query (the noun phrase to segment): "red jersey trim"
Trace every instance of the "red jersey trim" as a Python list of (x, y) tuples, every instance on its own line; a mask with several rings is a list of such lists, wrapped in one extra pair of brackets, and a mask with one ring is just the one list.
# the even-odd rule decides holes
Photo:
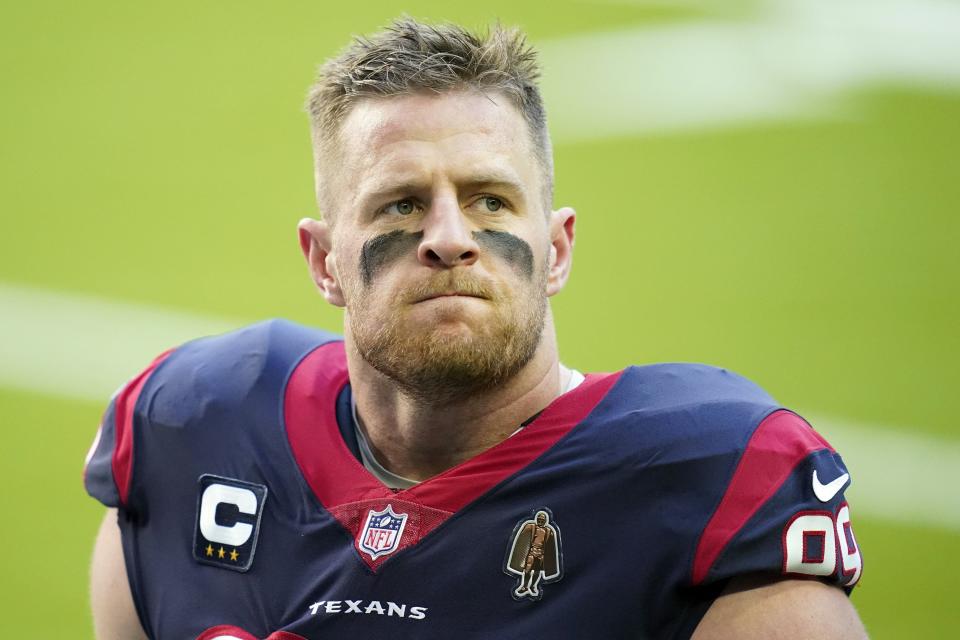
[(693, 563), (692, 582), (697, 585), (703, 582), (722, 551), (763, 504), (775, 494), (797, 466), (812, 452), (825, 449), (833, 451), (832, 447), (800, 417), (786, 410), (778, 410), (766, 417), (759, 425), (750, 438), (724, 495), (700, 537)]
[(336, 398), (349, 381), (343, 342), (323, 344), (306, 356), (291, 374), (284, 397), (284, 416), (287, 434), (294, 457), (307, 483), (320, 503), (337, 518), (355, 537), (359, 528), (355, 518), (348, 520), (341, 506), (368, 502), (380, 505), (391, 501), (417, 504), (436, 515), (418, 530), (417, 541), (460, 509), (536, 459), (585, 418), (607, 394), (622, 374), (589, 374), (580, 386), (556, 399), (532, 422), (519, 433), (476, 456), (409, 489), (396, 492), (386, 487), (363, 467), (344, 444), (336, 418)]
[(126, 384), (116, 397), (114, 407), (115, 431), (115, 440), (111, 463), (114, 478), (121, 504), (127, 506), (133, 466), (133, 421), (135, 406), (145, 383), (156, 368), (172, 353), (172, 349), (161, 354), (142, 372)]
[[(226, 638), (235, 638), (239, 640), (259, 640), (256, 636), (238, 627), (231, 625), (219, 625), (206, 630), (199, 635), (195, 640), (214, 640)], [(294, 633), (285, 631), (276, 631), (269, 635), (265, 640), (306, 640), (304, 637)]]
[(587, 374), (584, 381), (576, 388), (558, 397), (533, 421), (521, 431), (471, 459), (400, 493), (417, 501), (438, 509), (455, 512), (482, 495), (505, 479), (531, 463), (555, 444), (589, 415), (620, 378), (621, 373), (610, 374)]
[(201, 633), (195, 640), (214, 640), (218, 638), (229, 637), (233, 637), (239, 640), (259, 640), (254, 636), (241, 628), (231, 625), (218, 625), (218, 626), (210, 628)]
[(287, 435), (295, 460), (312, 491), (323, 506), (328, 509), (344, 503), (393, 496), (392, 492), (370, 474), (353, 456), (342, 439), (336, 419), (336, 398), (349, 380), (343, 342), (337, 341), (321, 345), (308, 354), (296, 367), (289, 378), (284, 395), (284, 419)]

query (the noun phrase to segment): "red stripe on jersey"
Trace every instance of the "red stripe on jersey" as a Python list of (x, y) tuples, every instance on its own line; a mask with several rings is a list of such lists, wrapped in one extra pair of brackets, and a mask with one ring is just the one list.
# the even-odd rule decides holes
[[(259, 640), (256, 636), (238, 627), (231, 625), (218, 625), (218, 626), (208, 629), (201, 633), (195, 640), (222, 640), (226, 638), (232, 638), (236, 640)], [(265, 640), (306, 640), (304, 637), (294, 633), (285, 631), (276, 631), (269, 635)]]
[[(587, 416), (615, 384), (621, 374), (591, 374), (575, 389), (558, 397), (532, 422), (520, 432), (472, 458), (409, 489), (398, 491), (390, 490), (364, 468), (344, 444), (336, 417), (336, 398), (349, 381), (343, 342), (321, 345), (300, 362), (288, 381), (284, 401), (284, 415), (289, 442), (297, 464), (319, 502), (356, 538), (369, 509), (379, 510), (389, 503), (406, 510), (409, 516), (399, 550), (416, 543), (450, 516), (541, 455)], [(373, 561), (363, 556), (368, 565), (375, 568), (388, 559), (383, 557)]]
[(140, 374), (128, 382), (124, 388), (117, 394), (114, 405), (115, 431), (115, 442), (111, 461), (113, 474), (121, 504), (126, 505), (127, 503), (132, 474), (133, 444), (133, 421), (135, 406), (145, 383), (154, 370), (172, 353), (172, 349), (161, 354)]
[(225, 638), (235, 638), (238, 640), (258, 640), (255, 636), (244, 630), (232, 625), (219, 625), (203, 631), (195, 640), (213, 640)]
[(539, 457), (583, 420), (607, 394), (622, 373), (609, 374), (588, 374), (579, 386), (554, 400), (539, 416), (520, 432), (482, 453), (402, 493), (434, 508), (453, 512), (458, 510)]
[(692, 581), (695, 586), (704, 581), (720, 553), (764, 503), (774, 495), (797, 466), (812, 452), (825, 449), (833, 451), (832, 447), (801, 418), (792, 412), (779, 410), (766, 417), (752, 434), (723, 497), (700, 537), (693, 563)]
[(336, 416), (336, 399), (349, 380), (343, 341), (322, 344), (307, 355), (297, 366), (288, 380), (284, 398), (284, 418), (287, 434), (295, 460), (307, 482), (320, 502), (328, 509), (344, 503), (393, 495), (391, 491), (370, 474), (353, 456), (340, 434)]

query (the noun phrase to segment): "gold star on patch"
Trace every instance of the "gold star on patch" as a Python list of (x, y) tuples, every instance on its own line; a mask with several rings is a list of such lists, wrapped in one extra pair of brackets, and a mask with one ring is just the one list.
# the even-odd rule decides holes
[(235, 562), (237, 561), (239, 557), (239, 553), (234, 549), (230, 552), (230, 559)]
[(223, 559), (225, 556), (225, 551), (223, 547), (221, 546), (218, 551), (218, 558), (219, 558)]
[(212, 545), (208, 544), (208, 545), (205, 550), (206, 555), (208, 556), (212, 556), (213, 554), (213, 550)]

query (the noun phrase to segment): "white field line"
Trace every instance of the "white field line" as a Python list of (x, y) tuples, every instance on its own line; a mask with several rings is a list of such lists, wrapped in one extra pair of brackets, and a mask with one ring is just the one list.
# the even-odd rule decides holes
[(911, 432), (909, 427), (893, 428), (888, 425), (875, 425), (822, 415), (810, 417), (811, 422), (842, 456), (851, 473), (852, 483), (846, 493), (850, 501), (852, 513), (874, 516), (907, 524), (922, 524), (960, 531), (960, 457), (960, 441), (932, 437)]
[(0, 282), (0, 387), (34, 391), (75, 399), (102, 402), (123, 382), (140, 371), (161, 352), (196, 337), (223, 332), (241, 326), (239, 322), (105, 299), (9, 285)]
[(574, 36), (541, 43), (544, 71), (543, 86), (551, 131), (558, 142), (724, 127), (764, 122), (854, 115), (843, 98), (851, 92), (872, 86), (895, 85), (953, 92), (960, 89), (960, 3), (941, 0), (776, 0), (762, 4), (757, 16), (747, 19), (719, 18)]
[[(104, 404), (116, 387), (143, 368), (157, 353), (195, 337), (229, 330), (242, 324), (224, 319), (85, 296), (0, 284), (0, 387), (31, 391)], [(813, 424), (842, 452), (855, 480), (849, 492), (853, 512), (887, 519), (960, 530), (960, 447), (960, 442), (944, 441), (878, 426), (822, 417)]]

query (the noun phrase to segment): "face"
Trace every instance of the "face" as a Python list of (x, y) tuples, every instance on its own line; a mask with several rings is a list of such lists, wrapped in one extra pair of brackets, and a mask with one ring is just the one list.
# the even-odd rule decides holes
[(346, 336), (367, 363), (396, 382), (409, 395), (435, 403), (498, 386), (516, 375), (535, 354), (543, 336), (547, 298), (562, 287), (568, 273), (573, 211), (548, 212), (542, 198), (543, 174), (532, 148), (525, 120), (504, 96), (465, 92), (370, 99), (355, 106), (342, 125), (337, 166), (326, 180), (332, 223), (307, 221), (301, 224), (301, 242), (318, 285), (329, 302), (346, 307)]

